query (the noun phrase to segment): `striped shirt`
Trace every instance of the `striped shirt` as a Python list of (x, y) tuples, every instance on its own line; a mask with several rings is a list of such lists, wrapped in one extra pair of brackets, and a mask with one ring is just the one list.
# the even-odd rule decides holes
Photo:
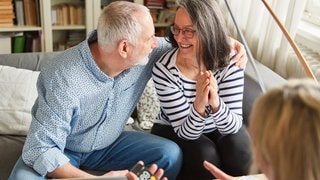
[(161, 105), (161, 109), (155, 123), (166, 125), (171, 125), (180, 138), (192, 140), (196, 139), (203, 133), (208, 133), (218, 129), (221, 134), (232, 134), (238, 132), (238, 131), (242, 125), (242, 105), (244, 81), (244, 70), (236, 67), (235, 62), (231, 60), (230, 64), (223, 69), (214, 71), (213, 75), (218, 84), (218, 94), (220, 98), (220, 106), (217, 112), (213, 112), (210, 107), (206, 107), (206, 116), (204, 117), (197, 113), (193, 105), (196, 95), (196, 81), (188, 79), (181, 73), (176, 65), (176, 60), (178, 49), (173, 49), (165, 54), (155, 65), (153, 69), (152, 76)]

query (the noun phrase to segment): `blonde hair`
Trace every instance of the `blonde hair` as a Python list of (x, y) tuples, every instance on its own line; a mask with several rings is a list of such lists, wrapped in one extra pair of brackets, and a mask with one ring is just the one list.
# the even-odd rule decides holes
[(320, 180), (320, 169), (319, 165), (320, 161), (320, 85), (314, 81), (309, 80), (290, 80), (283, 86), (270, 90), (258, 98), (254, 105), (250, 119), (249, 131), (251, 135), (254, 158), (255, 165), (262, 163), (267, 165), (271, 168), (274, 180)]

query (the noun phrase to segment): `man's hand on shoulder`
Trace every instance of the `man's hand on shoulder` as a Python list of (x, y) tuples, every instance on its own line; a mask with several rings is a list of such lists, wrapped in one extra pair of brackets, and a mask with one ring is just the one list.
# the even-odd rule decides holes
[(231, 47), (231, 48), (237, 52), (237, 53), (233, 58), (233, 59), (236, 63), (237, 66), (244, 69), (246, 66), (248, 58), (247, 57), (246, 51), (243, 45), (244, 44), (242, 44), (238, 41), (237, 40), (230, 37)]

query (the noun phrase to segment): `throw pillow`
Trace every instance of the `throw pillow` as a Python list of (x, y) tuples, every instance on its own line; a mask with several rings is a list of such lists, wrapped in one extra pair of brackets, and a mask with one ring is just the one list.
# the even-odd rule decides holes
[(137, 105), (137, 120), (141, 129), (147, 130), (151, 129), (156, 118), (160, 110), (160, 104), (152, 79), (150, 79), (147, 83), (145, 88)]
[(0, 134), (21, 135), (26, 135), (30, 125), (31, 121), (31, 109), (37, 96), (36, 83), (39, 73), (38, 71), (33, 71), (24, 69), (20, 69), (13, 67), (0, 65)]

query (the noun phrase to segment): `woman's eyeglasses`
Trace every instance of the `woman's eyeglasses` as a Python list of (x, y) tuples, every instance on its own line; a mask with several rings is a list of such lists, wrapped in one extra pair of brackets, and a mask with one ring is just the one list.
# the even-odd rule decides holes
[(180, 30), (184, 36), (188, 38), (192, 38), (193, 37), (195, 32), (196, 32), (196, 30), (189, 28), (183, 28), (181, 29), (173, 25), (171, 27), (170, 25), (170, 30), (174, 36), (178, 36), (180, 34)]

